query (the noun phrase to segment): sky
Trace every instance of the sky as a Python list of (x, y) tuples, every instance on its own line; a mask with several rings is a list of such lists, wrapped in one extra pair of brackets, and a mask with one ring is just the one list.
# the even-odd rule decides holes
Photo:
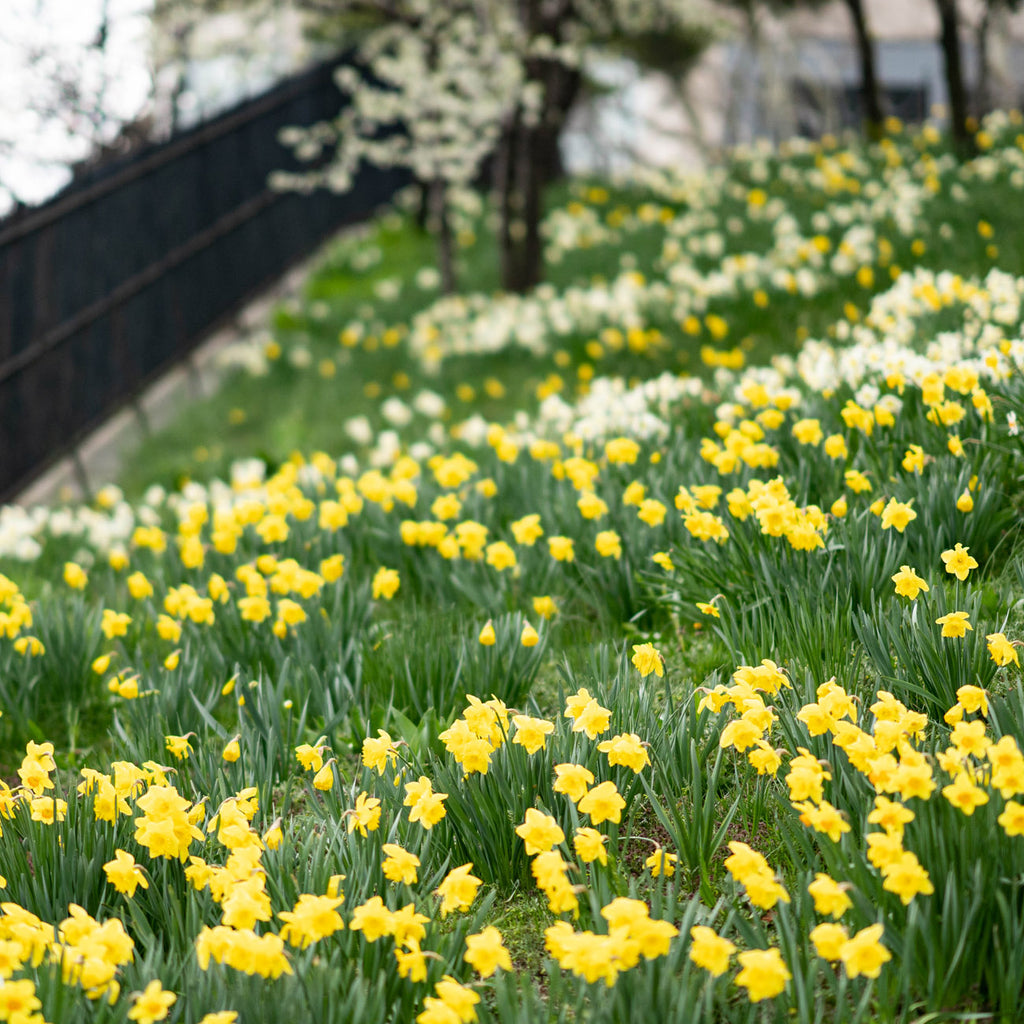
[[(111, 140), (123, 124), (153, 111), (152, 33), (150, 21), (153, 0), (0, 0), (0, 218), (10, 211), (16, 200), (31, 205), (44, 201), (71, 180), (70, 164), (87, 157), (95, 142)], [(178, 106), (181, 127), (192, 124), (261, 91), (316, 57), (288, 0), (268, 0), (255, 22), (232, 14), (205, 17), (191, 37), (191, 58), (185, 67), (186, 87)], [(170, 65), (157, 77), (162, 100), (156, 105), (169, 123), (169, 91), (178, 74)], [(76, 115), (61, 98), (61, 83), (72, 83), (82, 97), (85, 111)], [(104, 54), (93, 45), (107, 4), (109, 32)], [(87, 112), (102, 109), (107, 114), (91, 124)]]
[[(30, 204), (43, 200), (71, 179), (68, 163), (86, 156), (90, 137), (116, 134), (116, 125), (139, 114), (145, 108), (151, 89), (149, 62), (149, 0), (108, 0), (110, 29), (105, 57), (90, 47), (101, 23), (103, 0), (0, 0), (0, 185), (0, 216), (9, 209), (15, 198)], [(60, 103), (60, 81), (77, 83), (86, 108), (94, 108), (99, 99), (111, 116), (92, 125), (84, 114), (76, 115)]]

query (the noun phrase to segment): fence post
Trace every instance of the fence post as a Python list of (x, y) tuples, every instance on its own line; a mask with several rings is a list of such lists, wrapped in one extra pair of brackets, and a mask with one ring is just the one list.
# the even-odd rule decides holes
[(93, 495), (85, 465), (81, 455), (80, 447), (73, 443), (70, 453), (73, 468), (76, 481), (82, 494), (84, 501), (91, 502)]

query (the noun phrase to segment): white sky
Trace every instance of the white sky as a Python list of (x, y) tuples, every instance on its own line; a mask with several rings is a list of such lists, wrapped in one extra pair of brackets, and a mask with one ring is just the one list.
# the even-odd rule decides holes
[[(0, 218), (10, 209), (15, 198), (29, 205), (45, 200), (71, 180), (69, 164), (86, 157), (95, 141), (110, 140), (119, 126), (149, 111), (153, 93), (150, 15), (153, 0), (107, 0), (110, 26), (104, 58), (91, 46), (101, 22), (104, 0), (0, 0)], [(180, 99), (179, 114), (190, 124), (261, 90), (307, 62), (315, 55), (302, 35), (301, 26), (288, 0), (272, 0), (261, 11), (256, 25), (234, 15), (207, 17), (193, 41), (193, 58), (187, 66), (187, 89)], [(87, 103), (106, 112), (108, 118), (96, 128), (85, 116), (74, 117), (60, 96), (59, 82), (75, 82)], [(167, 96), (166, 81), (162, 77), (164, 104)]]
[(30, 204), (43, 200), (71, 178), (66, 163), (84, 157), (97, 130), (88, 121), (65, 110), (59, 117), (45, 112), (60, 107), (59, 80), (77, 81), (87, 103), (102, 97), (103, 107), (112, 117), (98, 128), (99, 135), (108, 137), (116, 131), (116, 124), (141, 113), (151, 92), (148, 13), (152, 0), (108, 0), (110, 26), (105, 60), (89, 49), (100, 25), (103, 0), (0, 0), (0, 216), (10, 207), (13, 195)]

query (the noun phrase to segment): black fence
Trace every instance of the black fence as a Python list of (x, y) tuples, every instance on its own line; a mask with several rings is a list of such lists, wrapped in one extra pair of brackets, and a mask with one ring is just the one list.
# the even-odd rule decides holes
[(407, 181), (402, 172), (364, 169), (349, 192), (339, 196), (322, 190), (307, 196), (270, 191), (266, 181), (272, 170), (298, 168), (276, 138), (281, 127), (326, 119), (336, 113), (343, 99), (332, 81), (336, 61), (286, 81), (270, 91), (180, 135), (93, 173), (42, 206), (0, 223), (0, 500), (7, 500), (173, 364), (181, 360), (247, 302), (341, 226), (365, 219)]

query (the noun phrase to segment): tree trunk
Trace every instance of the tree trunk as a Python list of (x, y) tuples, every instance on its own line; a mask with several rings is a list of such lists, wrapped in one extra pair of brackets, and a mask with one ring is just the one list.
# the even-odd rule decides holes
[(948, 95), (951, 132), (955, 151), (961, 159), (969, 157), (973, 150), (973, 137), (968, 127), (967, 95), (963, 75), (959, 34), (959, 22), (956, 0), (936, 0), (940, 16), (941, 28), (940, 43), (944, 58)]
[(876, 73), (874, 43), (866, 18), (862, 0), (845, 0), (853, 23), (856, 42), (858, 49), (861, 79), (860, 90), (863, 105), (864, 123), (868, 136), (873, 139), (879, 139), (883, 133), (884, 112), (880, 85)]
[(427, 232), (429, 228), (432, 202), (432, 188), (429, 182), (416, 181), (419, 190), (413, 215), (416, 226), (420, 231)]
[(523, 294), (538, 285), (543, 278), (543, 247), (540, 229), (543, 211), (543, 190), (549, 179), (545, 170), (544, 142), (537, 126), (526, 126), (518, 117), (503, 146), (506, 150), (501, 162), (505, 164), (499, 194), (501, 220), (500, 228), (502, 287), (507, 291)]
[(578, 72), (553, 61), (528, 62), (527, 72), (530, 78), (544, 83), (544, 104), (536, 123), (528, 123), (519, 111), (506, 131), (495, 167), (495, 183), (499, 198), (502, 285), (504, 289), (522, 294), (540, 283), (544, 276), (542, 226), (544, 189), (563, 174), (559, 142), (561, 131), (580, 86), (581, 78)]
[(501, 282), (506, 290), (516, 290), (511, 286), (516, 276), (512, 235), (512, 226), (515, 210), (514, 185), (514, 171), (516, 148), (516, 137), (519, 130), (519, 115), (518, 110), (513, 116), (511, 123), (504, 129), (494, 163), (494, 188), (499, 213), (498, 238)]
[(435, 179), (430, 185), (430, 197), (431, 215), (434, 222), (438, 248), (438, 266), (441, 278), (441, 289), (443, 294), (450, 295), (457, 291), (457, 282), (455, 268), (454, 242), (447, 205), (447, 194), (446, 183), (441, 179)]
[[(524, 294), (543, 280), (543, 244), (540, 231), (545, 187), (562, 174), (562, 163), (558, 145), (563, 125), (581, 84), (581, 74), (556, 60), (534, 57), (525, 61), (526, 78), (543, 86), (543, 101), (536, 120), (528, 120), (521, 109), (515, 113), (503, 136), (494, 170), (501, 222), (500, 229), (502, 287), (509, 291)], [(560, 43), (568, 5), (546, 3), (536, 0), (519, 0), (519, 15), (528, 38), (546, 36)]]
[(543, 276), (543, 251), (540, 234), (543, 183), (541, 162), (536, 141), (536, 128), (524, 125), (518, 112), (503, 140), (496, 171), (500, 215), (499, 236), (502, 287), (507, 291), (522, 294), (539, 284)]
[(543, 214), (543, 191), (550, 179), (549, 154), (543, 126), (524, 127), (517, 156), (519, 188), (522, 206), (521, 213), (517, 280), (511, 282), (517, 292), (525, 292), (540, 283), (544, 275), (544, 255), (540, 228)]
[(170, 131), (173, 136), (182, 128), (182, 120), (181, 101), (187, 90), (188, 84), (187, 73), (192, 37), (196, 25), (191, 21), (174, 30), (172, 37), (174, 45), (173, 54), (173, 59), (176, 69), (176, 77), (174, 87), (170, 97), (171, 117)]
[(997, 9), (1005, 9), (1005, 0), (986, 0), (983, 14), (976, 29), (977, 81), (974, 100), (975, 115), (980, 120), (993, 109), (992, 66), (990, 47), (990, 36), (993, 20), (997, 13)]

